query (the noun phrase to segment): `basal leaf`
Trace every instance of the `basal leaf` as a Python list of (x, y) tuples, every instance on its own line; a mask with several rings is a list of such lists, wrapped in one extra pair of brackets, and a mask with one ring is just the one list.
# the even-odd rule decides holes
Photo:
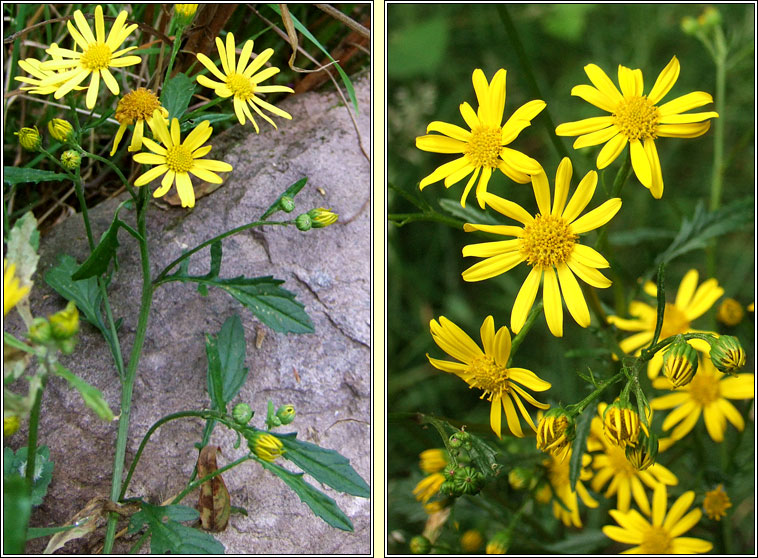
[(162, 106), (169, 112), (169, 120), (176, 118), (180, 120), (188, 108), (190, 101), (195, 90), (195, 81), (183, 73), (179, 73), (168, 80), (163, 87), (160, 99)]
[(67, 180), (69, 177), (65, 174), (49, 171), (31, 168), (22, 168), (9, 166), (5, 166), (3, 170), (3, 182), (12, 185), (23, 183), (36, 183), (48, 181), (54, 181)]
[(331, 526), (346, 531), (353, 531), (353, 525), (347, 516), (339, 509), (334, 500), (303, 480), (302, 473), (296, 474), (290, 472), (274, 463), (258, 460), (264, 468), (270, 471), (282, 479), (315, 514)]
[[(34, 478), (31, 497), (31, 505), (35, 507), (41, 505), (46, 494), (47, 494), (48, 486), (52, 479), (52, 475), (54, 468), (54, 463), (50, 459), (50, 452), (47, 445), (37, 446), (35, 461), (35, 467)], [(15, 474), (25, 477), (28, 452), (28, 448), (25, 446), (20, 448), (14, 453), (12, 449), (5, 447), (3, 458), (4, 464), (4, 477)]]
[(60, 364), (56, 362), (55, 369), (55, 373), (67, 380), (72, 387), (78, 391), (82, 397), (86, 406), (93, 410), (99, 418), (105, 421), (113, 421), (114, 415), (108, 404), (103, 397), (102, 392), (82, 379)]
[(272, 434), (281, 440), (286, 449), (283, 456), (318, 481), (338, 491), (364, 498), (370, 498), (370, 488), (364, 480), (351, 466), (349, 460), (334, 450), (322, 448), (314, 444), (296, 439), (294, 433), (285, 435)]
[(191, 521), (197, 519), (199, 515), (197, 511), (186, 506), (177, 505), (165, 506), (155, 506), (142, 501), (141, 510), (133, 515), (130, 520), (129, 533), (138, 532), (147, 523), (151, 536), (151, 554), (224, 554), (224, 546), (211, 535), (198, 529), (190, 528), (178, 522), (183, 521)]
[(221, 367), (223, 391), (223, 399), (227, 403), (236, 397), (246, 380), (248, 373), (248, 368), (244, 366), (246, 354), (246, 343), (243, 326), (239, 315), (234, 314), (225, 321), (217, 337), (217, 343)]

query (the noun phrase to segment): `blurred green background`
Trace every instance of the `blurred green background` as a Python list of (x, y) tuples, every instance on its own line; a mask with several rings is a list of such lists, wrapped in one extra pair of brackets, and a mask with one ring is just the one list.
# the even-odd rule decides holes
[[(437, 432), (417, 425), (407, 413), (422, 412), (463, 422), (469, 429), (495, 441), (489, 427), (489, 403), (455, 377), (430, 367), (425, 355), (444, 356), (429, 334), (429, 320), (445, 314), (479, 342), (479, 328), (486, 315), (493, 315), (496, 328), (509, 323), (513, 300), (529, 269), (524, 264), (486, 282), (464, 283), (460, 272), (479, 260), (461, 257), (461, 247), (484, 239), (438, 222), (416, 221), (401, 226), (388, 222), (388, 379), (388, 536), (390, 553), (407, 552), (407, 540), (422, 531), (426, 514), (410, 493), (421, 477), (417, 455), (424, 449), (443, 446)], [(474, 68), (482, 68), (489, 81), (500, 67), (507, 70), (505, 119), (534, 97), (497, 5), (392, 5), (387, 5), (388, 214), (418, 213), (407, 197), (424, 200), (445, 216), (459, 202), (465, 179), (447, 190), (440, 181), (419, 192), (418, 182), (438, 166), (458, 156), (423, 152), (415, 148), (415, 137), (425, 133), (428, 122), (439, 120), (466, 127), (457, 107), (465, 100), (477, 108), (471, 77)], [(589, 82), (583, 68), (588, 62), (598, 64), (615, 81), (618, 64), (643, 70), (646, 94), (663, 68), (675, 54), (681, 64), (680, 78), (662, 102), (696, 90), (715, 94), (715, 66), (704, 44), (681, 30), (682, 18), (700, 16), (706, 5), (507, 5), (547, 108), (510, 146), (535, 158), (545, 167), (552, 188), (560, 157), (550, 141), (554, 131), (545, 122), (548, 111), (555, 124), (606, 114), (570, 93), (572, 86)], [(665, 187), (662, 200), (655, 200), (633, 175), (622, 192), (623, 207), (609, 226), (607, 256), (614, 285), (598, 293), (609, 311), (623, 314), (632, 297), (640, 298), (638, 277), (651, 271), (656, 256), (670, 245), (685, 219), (691, 218), (698, 203), (709, 204), (714, 142), (714, 128), (696, 139), (661, 138), (657, 141)], [(718, 4), (730, 55), (726, 90), (723, 206), (738, 199), (754, 205), (754, 5)], [(725, 543), (735, 552), (753, 549), (753, 420), (742, 435), (730, 426), (725, 444), (715, 444), (705, 435), (702, 459), (690, 455), (662, 456), (682, 481), (672, 494), (703, 487), (729, 473), (728, 489), (734, 505), (728, 544), (721, 525), (704, 520), (688, 534), (714, 541), (714, 552), (723, 552)], [(532, 370), (554, 385), (539, 401), (573, 403), (588, 393), (586, 384), (574, 372), (589, 367), (599, 376), (610, 371), (610, 364), (577, 351), (600, 346), (592, 329), (579, 328), (564, 309), (564, 338), (552, 338), (541, 314), (519, 352), (516, 365)], [(711, 265), (726, 295), (745, 305), (755, 300), (754, 228), (749, 225), (718, 238)], [(667, 266), (666, 281), (670, 302), (686, 270), (696, 267), (703, 282), (707, 277), (707, 252), (701, 248), (677, 258)], [(733, 329), (715, 323), (715, 307), (693, 325), (739, 336), (748, 354), (747, 372), (754, 371), (754, 314)], [(533, 213), (537, 212), (531, 185), (519, 185), (497, 172), (489, 183), (489, 191), (515, 201)], [(560, 138), (570, 153), (577, 177), (593, 169), (600, 146), (573, 151), (573, 138)], [(538, 461), (533, 438), (503, 440), (505, 471), (525, 453)], [(624, 158), (620, 157), (604, 171), (589, 210), (603, 203)], [(465, 503), (452, 512), (462, 531), (487, 515)], [(601, 508), (589, 512), (587, 532), (609, 523), (608, 500), (600, 496)], [(539, 517), (558, 541), (569, 531), (553, 518), (549, 506), (540, 506)], [(619, 551), (623, 548), (600, 535), (577, 552)], [(544, 552), (537, 542), (518, 536), (512, 552)], [(737, 401), (740, 412), (752, 414), (752, 401)], [(731, 453), (730, 469), (723, 471), (723, 452)], [(472, 191), (466, 206), (479, 210)], [(584, 243), (595, 244), (595, 232), (586, 235)], [(646, 394), (658, 394), (644, 378)], [(490, 209), (487, 214), (507, 221)], [(716, 110), (710, 104), (697, 111)], [(441, 199), (454, 202), (440, 208)], [(509, 498), (505, 481), (503, 499)]]

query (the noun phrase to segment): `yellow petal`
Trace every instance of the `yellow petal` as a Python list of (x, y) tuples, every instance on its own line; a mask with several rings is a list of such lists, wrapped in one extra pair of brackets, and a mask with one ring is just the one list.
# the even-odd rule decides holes
[(516, 335), (521, 330), (532, 307), (539, 287), (542, 275), (542, 270), (537, 267), (533, 267), (521, 287), (514, 302), (511, 314), (511, 329)]
[(655, 105), (668, 93), (678, 79), (680, 67), (677, 57), (673, 56), (671, 60), (659, 75), (653, 87), (648, 95), (648, 100)]
[(603, 169), (613, 162), (623, 150), (627, 143), (627, 138), (622, 134), (618, 134), (607, 142), (599, 152), (596, 162), (598, 169)]
[(562, 337), (563, 329), (563, 308), (557, 279), (553, 268), (548, 268), (544, 270), (543, 296), (545, 316), (549, 328), (552, 334), (557, 337)]
[(588, 308), (581, 289), (573, 274), (565, 264), (560, 264), (556, 268), (562, 294), (566, 302), (567, 307), (574, 320), (582, 327), (587, 327), (590, 323), (590, 316)]
[(571, 228), (575, 233), (580, 234), (596, 229), (604, 225), (614, 217), (621, 207), (622, 203), (621, 198), (612, 198), (593, 210), (580, 217), (571, 223)]

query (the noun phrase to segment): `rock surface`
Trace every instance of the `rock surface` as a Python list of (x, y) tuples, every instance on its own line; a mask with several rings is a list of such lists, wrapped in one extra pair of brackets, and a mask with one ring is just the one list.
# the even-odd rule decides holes
[[(284, 189), (304, 176), (309, 181), (296, 199), (295, 215), (321, 205), (340, 214), (340, 222), (328, 228), (301, 232), (293, 227), (270, 227), (245, 232), (225, 240), (221, 277), (274, 275), (303, 303), (315, 326), (314, 335), (274, 334), (227, 294), (213, 289), (203, 298), (193, 284), (167, 283), (156, 291), (134, 393), (126, 463), (128, 468), (143, 434), (159, 417), (181, 410), (207, 408), (205, 333), (217, 333), (228, 316), (239, 313), (246, 333), (249, 376), (237, 400), (248, 402), (256, 412), (252, 425), (263, 427), (267, 400), (296, 405), (296, 422), (281, 431), (297, 430), (299, 438), (341, 452), (370, 484), (371, 457), (370, 280), (370, 163), (361, 151), (357, 133), (346, 109), (335, 91), (294, 96), (280, 105), (294, 116), (292, 121), (278, 120), (278, 132), (260, 120), (260, 136), (249, 126), (236, 126), (210, 140), (214, 147), (208, 157), (227, 161), (235, 168), (221, 188), (198, 200), (193, 211), (153, 204), (147, 215), (153, 276), (186, 248), (259, 217)], [(215, 535), (229, 553), (322, 554), (339, 553), (366, 554), (370, 552), (370, 500), (341, 494), (310, 480), (334, 500), (351, 520), (356, 531), (348, 533), (327, 526), (278, 479), (251, 461), (224, 474), (233, 505), (245, 508), (250, 516), (232, 515), (227, 531)], [(45, 502), (33, 512), (32, 526), (63, 525), (93, 497), (109, 495), (117, 422), (105, 424), (84, 407), (80, 396), (60, 378), (52, 378), (44, 394), (39, 439), (49, 447), (56, 469)], [(193, 469), (203, 426), (198, 419), (169, 422), (152, 437), (135, 473), (127, 496), (139, 496), (157, 504), (180, 491)], [(83, 261), (86, 256), (86, 238), (80, 214), (63, 222), (42, 240), (40, 263), (31, 302), (33, 315), (49, 315), (66, 304), (41, 278), (63, 252)], [(119, 268), (109, 292), (115, 316), (124, 318), (120, 332), (124, 356), (128, 356), (135, 332), (140, 296), (140, 263), (135, 241), (124, 231), (120, 231)], [(115, 414), (119, 413), (120, 385), (107, 346), (94, 328), (84, 322), (76, 352), (62, 363), (102, 392)], [(366, 152), (370, 142), (370, 81), (366, 77), (355, 84), (361, 112), (355, 117)], [(210, 442), (222, 447), (221, 466), (243, 455), (243, 449), (234, 450), (234, 434), (217, 427)], [(101, 204), (90, 212), (96, 239), (106, 229), (120, 199)], [(206, 274), (210, 260), (207, 248), (191, 258), (190, 273)], [(6, 329), (19, 335), (20, 319), (10, 314)], [(26, 444), (24, 429), (9, 441), (13, 448)], [(41, 539), (27, 549), (40, 552), (47, 539)], [(61, 552), (82, 551), (72, 541)], [(181, 503), (195, 506), (197, 491)], [(122, 210), (121, 217), (132, 224), (134, 215)], [(289, 470), (298, 470), (291, 462), (279, 460)]]

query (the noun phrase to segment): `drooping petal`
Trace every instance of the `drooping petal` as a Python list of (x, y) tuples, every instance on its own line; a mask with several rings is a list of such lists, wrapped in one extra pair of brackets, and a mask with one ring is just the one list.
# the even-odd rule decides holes
[(628, 143), (630, 143), (630, 147), (632, 166), (634, 170), (635, 174), (642, 185), (648, 188), (652, 187), (652, 173), (651, 166), (641, 142), (638, 140), (633, 140)]
[(609, 262), (598, 252), (592, 247), (580, 244), (575, 244), (572, 253), (574, 259), (590, 267), (597, 268), (606, 268), (610, 267)]
[(188, 173), (176, 173), (176, 188), (183, 207), (194, 207), (195, 203), (195, 195), (191, 180)]
[(578, 261), (572, 255), (566, 263), (576, 276), (583, 280), (585, 282), (597, 288), (606, 288), (611, 285), (611, 281), (606, 278), (603, 274), (596, 269), (587, 266)]
[(215, 77), (225, 83), (225, 74), (221, 73), (216, 66), (205, 54), (201, 53), (197, 53), (196, 56), (203, 66), (205, 66)]
[(500, 439), (501, 437), (501, 417), (502, 417), (500, 396), (493, 397), (491, 402), (490, 417), (490, 424), (493, 431)]
[(463, 156), (440, 166), (427, 176), (422, 179), (419, 186), (421, 190), (428, 185), (443, 179), (465, 167), (469, 168), (470, 173), (474, 168), (465, 156)]
[[(98, 71), (94, 71), (90, 82), (86, 96), (86, 100), (85, 105), (88, 109), (92, 110), (96, 103), (97, 97), (99, 90), (100, 74)], [(58, 93), (56, 93), (55, 98), (61, 98), (57, 95), (59, 95), (60, 89)]]
[(688, 124), (675, 124), (659, 125), (657, 132), (659, 137), (695, 138), (704, 134), (710, 129), (710, 121), (705, 121), (707, 122)]
[(675, 114), (663, 117), (659, 120), (659, 124), (683, 124), (698, 123), (710, 118), (718, 118), (719, 116), (717, 112), (712, 111), (708, 112), (680, 114)]
[(618, 103), (605, 94), (594, 87), (586, 84), (582, 84), (573, 87), (570, 95), (579, 97), (591, 104), (607, 112), (613, 113), (617, 107)]
[(135, 180), (134, 185), (137, 187), (147, 184), (156, 178), (164, 173), (168, 170), (168, 166), (164, 164), (160, 165), (152, 168), (140, 176)]
[(505, 412), (508, 426), (511, 431), (515, 436), (520, 438), (524, 436), (513, 402), (509, 393), (505, 393), (501, 396), (503, 408)]
[(505, 199), (490, 193), (485, 196), (486, 203), (496, 211), (507, 217), (518, 221), (526, 225), (532, 222), (534, 219), (528, 212), (519, 205), (514, 202)]
[(654, 140), (651, 138), (646, 138), (644, 141), (644, 146), (645, 152), (650, 163), (652, 174), (652, 184), (650, 188), (651, 193), (655, 199), (661, 199), (664, 185), (663, 184), (662, 172), (657, 150)]
[(676, 98), (658, 107), (661, 117), (665, 117), (670, 115), (682, 113), (687, 111), (713, 102), (712, 95), (701, 91), (696, 92), (692, 92)]
[(501, 151), (500, 155), (506, 162), (517, 170), (526, 174), (533, 175), (542, 172), (542, 167), (536, 160), (516, 150), (504, 146)]

